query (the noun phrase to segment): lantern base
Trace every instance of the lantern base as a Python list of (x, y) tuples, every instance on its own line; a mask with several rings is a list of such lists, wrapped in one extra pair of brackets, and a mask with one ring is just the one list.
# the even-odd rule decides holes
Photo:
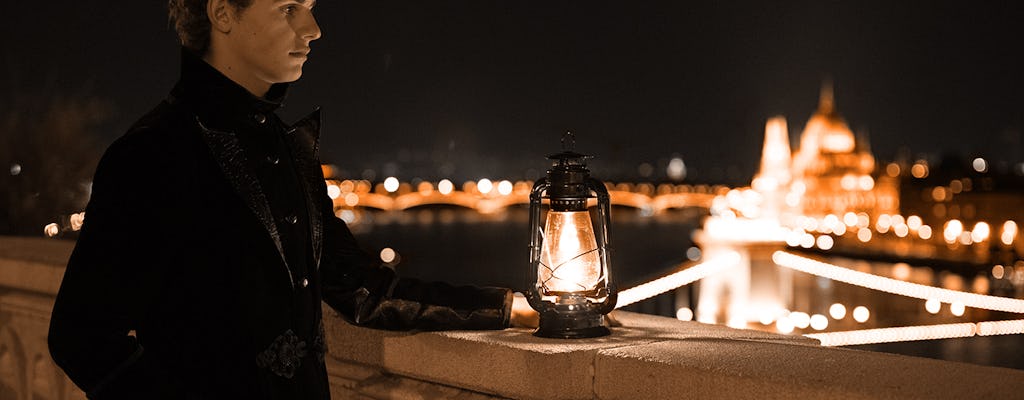
[(549, 338), (567, 339), (590, 338), (610, 335), (610, 330), (604, 325), (604, 315), (591, 312), (571, 312), (567, 313), (552, 310), (540, 313), (540, 320), (538, 329), (534, 332), (534, 336)]

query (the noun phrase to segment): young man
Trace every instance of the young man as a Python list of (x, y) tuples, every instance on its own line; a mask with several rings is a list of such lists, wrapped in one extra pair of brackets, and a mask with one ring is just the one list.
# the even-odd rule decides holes
[(312, 13), (315, 0), (170, 0), (170, 14), (183, 44), (181, 78), (168, 97), (109, 147), (98, 167), (84, 227), (68, 265), (53, 311), (49, 339), (53, 360), (93, 399), (328, 399), (329, 385), (324, 364), (325, 344), (321, 313), (321, 298), (352, 324), (387, 329), (503, 329), (511, 322), (513, 296), (508, 289), (467, 287), (403, 280), (360, 249), (345, 224), (334, 217), (317, 156), (320, 119), (317, 111), (288, 127), (274, 113), (284, 98), (288, 83), (299, 78), (313, 42), (321, 33)]

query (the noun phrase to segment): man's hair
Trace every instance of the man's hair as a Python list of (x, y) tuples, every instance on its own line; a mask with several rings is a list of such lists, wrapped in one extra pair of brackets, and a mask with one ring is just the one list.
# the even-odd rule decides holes
[[(211, 24), (207, 12), (207, 5), (209, 0), (168, 0), (169, 18), (170, 24), (174, 26), (182, 46), (200, 55), (204, 55), (208, 50), (210, 43)], [(240, 11), (251, 5), (252, 0), (228, 0), (228, 3)]]

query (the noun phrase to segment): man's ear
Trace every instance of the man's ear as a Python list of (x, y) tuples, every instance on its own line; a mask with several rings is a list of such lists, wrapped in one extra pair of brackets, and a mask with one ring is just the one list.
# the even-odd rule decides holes
[(207, 14), (211, 24), (211, 29), (226, 34), (230, 32), (232, 22), (235, 17), (233, 7), (229, 4), (227, 0), (208, 0), (207, 5)]

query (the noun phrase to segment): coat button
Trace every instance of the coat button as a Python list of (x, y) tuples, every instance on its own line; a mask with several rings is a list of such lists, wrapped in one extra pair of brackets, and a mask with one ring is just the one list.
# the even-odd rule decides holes
[(308, 283), (308, 279), (304, 278), (301, 282), (301, 286), (304, 288), (308, 287), (309, 281)]
[(296, 224), (298, 220), (298, 217), (295, 215), (293, 214), (286, 217), (285, 220), (287, 222), (290, 224)]
[(280, 159), (277, 155), (271, 155), (266, 157), (266, 161), (270, 164), (272, 165), (276, 165), (279, 163)]
[(259, 124), (264, 124), (266, 121), (266, 117), (264, 114), (258, 113), (254, 115), (254, 117), (255, 121)]

